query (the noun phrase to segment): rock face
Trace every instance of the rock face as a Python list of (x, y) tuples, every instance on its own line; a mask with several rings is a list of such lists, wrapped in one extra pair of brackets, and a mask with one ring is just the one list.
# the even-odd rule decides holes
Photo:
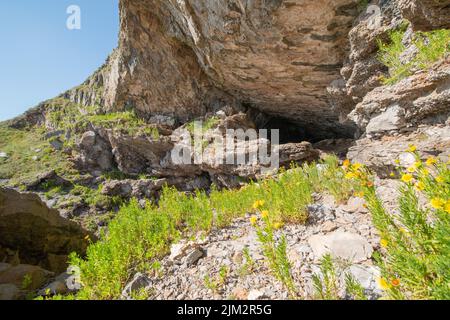
[(5, 259), (28, 264), (39, 265), (51, 271), (60, 272), (67, 268), (67, 255), (74, 251), (84, 255), (88, 242), (84, 237), (89, 236), (95, 241), (95, 237), (82, 229), (75, 223), (62, 218), (56, 210), (49, 209), (35, 194), (22, 194), (12, 190), (0, 188), (0, 259), (4, 261)]
[(450, 61), (442, 61), (429, 70), (417, 73), (401, 81), (394, 85), (378, 87), (366, 95), (361, 103), (359, 103), (349, 116), (354, 122), (370, 136), (387, 134), (391, 132), (399, 132), (411, 130), (410, 128), (416, 128), (421, 124), (430, 124), (445, 123), (450, 115)]
[(149, 0), (141, 1), (124, 0), (120, 1), (121, 27), (119, 48), (110, 62), (110, 74), (105, 84), (104, 100), (107, 109), (120, 109), (130, 106), (147, 115), (159, 114), (175, 116), (182, 120), (205, 114), (206, 110), (229, 104), (246, 104), (266, 113), (293, 120), (305, 126), (315, 126), (319, 114), (324, 137), (330, 128), (337, 132), (350, 132), (349, 128), (340, 126), (329, 104), (326, 89), (329, 83), (337, 78), (345, 56), (348, 32), (354, 18), (358, 15), (357, 0), (244, 1), (223, 1), (195, 0), (171, 1)]
[(403, 16), (413, 24), (415, 30), (425, 31), (440, 28), (450, 28), (450, 0), (399, 0), (399, 6)]
[[(126, 174), (135, 176), (144, 173), (163, 179), (152, 181), (142, 181), (134, 183), (127, 181), (119, 182), (115, 185), (108, 182), (105, 192), (111, 195), (149, 195), (161, 189), (164, 184), (175, 185), (197, 185), (202, 188), (206, 185), (204, 177), (208, 177), (220, 187), (224, 186), (230, 187), (239, 185), (238, 179), (252, 179), (261, 175), (270, 164), (262, 161), (259, 152), (264, 147), (268, 158), (271, 149), (280, 155), (273, 161), (278, 161), (281, 166), (289, 166), (292, 162), (297, 163), (319, 159), (319, 151), (313, 148), (312, 144), (308, 142), (281, 144), (272, 143), (266, 138), (259, 136), (257, 131), (252, 131), (256, 136), (251, 135), (247, 130), (256, 128), (255, 123), (245, 113), (239, 113), (228, 116), (223, 115), (221, 120), (217, 115), (204, 120), (216, 122), (209, 129), (202, 132), (202, 136), (195, 142), (195, 136), (186, 125), (176, 129), (169, 136), (161, 136), (156, 139), (152, 136), (142, 135), (132, 135), (110, 129), (99, 128), (94, 131), (88, 131), (83, 134), (78, 144), (80, 154), (78, 161), (81, 167), (91, 172), (104, 171), (113, 168), (116, 164), (120, 171)], [(241, 138), (237, 132), (235, 136), (229, 138), (226, 134), (228, 129), (240, 129), (244, 134)], [(176, 162), (173, 155), (179, 152), (186, 154), (187, 162)], [(227, 148), (225, 142), (232, 139), (236, 144), (231, 148)], [(258, 156), (255, 162), (249, 159), (252, 154)], [(194, 146), (200, 142), (202, 146)], [(185, 183), (179, 178), (185, 178)], [(218, 145), (219, 140), (224, 143)], [(232, 163), (226, 160), (233, 159)], [(244, 161), (237, 163), (239, 159)]]

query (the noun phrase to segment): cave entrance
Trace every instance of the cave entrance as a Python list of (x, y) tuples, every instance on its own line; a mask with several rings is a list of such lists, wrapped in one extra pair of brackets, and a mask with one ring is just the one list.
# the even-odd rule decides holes
[(354, 139), (355, 128), (350, 125), (345, 125), (337, 123), (333, 126), (328, 125), (323, 127), (317, 124), (301, 124), (297, 122), (290, 121), (285, 118), (270, 116), (266, 116), (264, 121), (256, 121), (258, 129), (269, 129), (269, 137), (270, 135), (270, 130), (278, 129), (280, 134), (280, 144), (293, 143), (298, 143), (304, 141), (315, 143), (325, 140), (332, 139)]

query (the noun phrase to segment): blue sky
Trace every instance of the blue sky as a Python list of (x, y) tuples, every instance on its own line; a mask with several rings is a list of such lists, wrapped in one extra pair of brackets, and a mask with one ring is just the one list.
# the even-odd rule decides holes
[[(0, 0), (0, 7), (0, 121), (16, 116), (42, 101), (55, 96), (76, 85), (80, 84), (96, 69), (103, 63), (108, 55), (117, 44), (117, 39), (119, 26), (118, 7), (118, 0)], [(70, 5), (78, 5), (81, 10), (81, 30), (67, 30), (66, 23), (69, 16), (66, 11)]]

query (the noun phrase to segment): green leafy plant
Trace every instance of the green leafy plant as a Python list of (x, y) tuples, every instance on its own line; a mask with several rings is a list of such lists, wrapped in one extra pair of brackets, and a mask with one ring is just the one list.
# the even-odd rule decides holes
[[(357, 178), (363, 187), (367, 204), (373, 218), (373, 222), (380, 233), (382, 251), (377, 260), (382, 272), (382, 276), (379, 280), (379, 284), (384, 290), (387, 297), (393, 299), (450, 299), (450, 171), (448, 163), (443, 163), (432, 157), (424, 163), (420, 158), (415, 146), (411, 146), (407, 151), (415, 154), (416, 162), (405, 171), (399, 169), (402, 182), (399, 192), (399, 212), (395, 216), (386, 210), (376, 192), (372, 178), (364, 168), (358, 169)], [(426, 198), (427, 205), (421, 204), (419, 197)]]
[(332, 256), (329, 254), (322, 256), (320, 263), (320, 275), (317, 274), (313, 275), (313, 283), (315, 291), (317, 298), (324, 300), (339, 300), (339, 282), (338, 276), (335, 265), (334, 265)]
[[(285, 287), (288, 291), (290, 297), (295, 299), (298, 295), (298, 290), (295, 285), (292, 275), (291, 268), (292, 270), (291, 264), (287, 256), (287, 242), (285, 236), (283, 235), (277, 240), (275, 235), (275, 231), (281, 228), (281, 224), (272, 222), (268, 211), (263, 210), (261, 213), (261, 219), (262, 225), (257, 224), (257, 216), (252, 216), (251, 223), (255, 226), (259, 242), (260, 242), (264, 256), (265, 256), (270, 269), (274, 275)], [(255, 207), (259, 208), (263, 206), (263, 202), (255, 203)]]
[(406, 51), (406, 47), (403, 42), (405, 33), (408, 26), (408, 23), (403, 23), (400, 27), (394, 30), (389, 33), (389, 41), (385, 42), (381, 40), (378, 40), (379, 53), (378, 57), (381, 62), (389, 68), (390, 76), (382, 80), (387, 85), (393, 84), (411, 75), (416, 71), (420, 70), (424, 70), (428, 68), (437, 61), (444, 58), (450, 51), (450, 30), (447, 29), (435, 30), (428, 32), (419, 32), (414, 35), (413, 43), (417, 49), (417, 53), (408, 61), (402, 61), (402, 54)]

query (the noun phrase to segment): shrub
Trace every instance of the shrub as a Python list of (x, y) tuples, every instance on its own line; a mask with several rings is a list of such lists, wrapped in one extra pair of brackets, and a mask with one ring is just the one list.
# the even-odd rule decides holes
[(398, 29), (394, 30), (389, 33), (389, 41), (386, 43), (380, 40), (378, 41), (379, 53), (378, 57), (381, 62), (389, 68), (390, 76), (382, 81), (388, 85), (393, 84), (411, 75), (418, 70), (424, 70), (428, 68), (435, 62), (445, 57), (450, 51), (450, 30), (447, 29), (435, 30), (428, 32), (419, 32), (414, 35), (413, 42), (418, 51), (411, 60), (406, 62), (402, 60), (402, 54), (405, 52), (406, 48), (403, 42), (407, 24), (402, 24)]
[[(398, 299), (450, 299), (450, 171), (447, 163), (443, 163), (431, 157), (424, 164), (420, 159), (419, 155), (415, 152), (416, 147), (412, 146), (408, 151), (414, 153), (417, 161), (405, 171), (401, 171), (402, 183), (399, 200), (399, 212), (395, 214), (386, 211), (381, 200), (376, 194), (374, 185), (370, 176), (364, 168), (350, 168), (350, 172), (355, 174), (363, 189), (368, 207), (372, 214), (374, 224), (379, 231), (382, 239), (380, 243), (383, 249), (377, 260), (382, 272), (382, 276), (379, 280), (379, 284), (385, 290), (387, 298)], [(424, 199), (426, 204), (421, 203), (420, 198)]]
[(281, 235), (277, 241), (275, 231), (281, 228), (282, 224), (278, 222), (273, 223), (268, 210), (262, 210), (264, 207), (264, 201), (256, 201), (254, 207), (258, 210), (260, 210), (261, 224), (258, 224), (258, 219), (255, 215), (250, 218), (252, 225), (255, 226), (259, 242), (260, 242), (264, 256), (265, 256), (270, 269), (274, 275), (285, 287), (288, 291), (291, 298), (296, 298), (298, 294), (298, 290), (295, 286), (291, 271), (291, 264), (287, 256), (287, 242), (285, 236)]

